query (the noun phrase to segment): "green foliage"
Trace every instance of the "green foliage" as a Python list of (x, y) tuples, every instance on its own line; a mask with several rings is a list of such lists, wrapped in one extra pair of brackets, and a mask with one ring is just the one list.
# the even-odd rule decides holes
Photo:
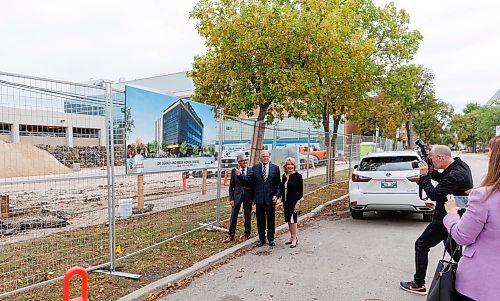
[(191, 17), (198, 20), (197, 28), (200, 35), (205, 38), (207, 51), (205, 55), (195, 57), (192, 71), (189, 73), (195, 84), (195, 90), (192, 99), (224, 108), (226, 114), (237, 116), (242, 112), (251, 115), (258, 112), (258, 120), (272, 123), (275, 117), (281, 118), (286, 113), (293, 115), (299, 99), (292, 97), (295, 84), (295, 75), (300, 67), (294, 59), (296, 55), (297, 41), (301, 36), (297, 31), (300, 25), (294, 1), (271, 0), (263, 1), (245, 1), (241, 0), (229, 1), (218, 1), (200, 0), (191, 13)]
[(184, 143), (183, 141), (179, 147), (179, 151), (182, 156), (186, 156), (188, 149), (188, 145), (186, 141), (184, 141)]
[(489, 107), (483, 107), (479, 109), (479, 113), (477, 117), (477, 132), (478, 136), (483, 142), (487, 142), (491, 137), (495, 136), (496, 132), (495, 131), (495, 127), (500, 124), (500, 105), (497, 105)]
[(157, 140), (155, 139), (150, 143), (149, 144), (149, 148), (150, 152), (157, 152), (158, 150), (158, 144), (159, 144)]
[(416, 133), (427, 143), (432, 144), (437, 144), (441, 143), (442, 137), (451, 121), (453, 114), (453, 107), (449, 104), (443, 101), (438, 100), (430, 95), (421, 100), (414, 113), (414, 118), (413, 122)]
[(361, 135), (374, 135), (376, 132), (376, 127), (379, 127), (381, 137), (390, 138), (394, 138), (397, 128), (401, 127), (402, 123), (406, 120), (406, 114), (399, 100), (390, 97), (381, 93), (379, 96), (368, 99), (368, 110), (364, 110), (360, 115), (360, 117), (354, 122), (359, 130)]
[(411, 65), (399, 67), (389, 71), (387, 75), (382, 82), (382, 89), (390, 96), (400, 101), (403, 109), (407, 113), (406, 122), (407, 136), (409, 148), (412, 148), (414, 140), (413, 130), (414, 122), (414, 115), (415, 111), (422, 110), (425, 103), (431, 101), (435, 100), (434, 86), (433, 81), (434, 77), (431, 71), (420, 65), (411, 64)]
[(195, 145), (193, 148), (193, 153), (194, 155), (198, 155), (200, 150), (199, 146)]

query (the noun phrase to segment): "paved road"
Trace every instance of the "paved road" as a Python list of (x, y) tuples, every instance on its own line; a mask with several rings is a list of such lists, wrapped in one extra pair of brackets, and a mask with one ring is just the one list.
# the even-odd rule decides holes
[[(277, 246), (273, 248), (265, 247), (254, 250), (196, 280), (187, 288), (165, 297), (160, 300), (206, 300), (229, 301), (252, 300), (411, 300), (425, 300), (424, 297), (404, 292), (397, 287), (400, 280), (411, 280), (414, 272), (414, 242), (426, 225), (417, 214), (380, 213), (370, 214), (363, 220), (346, 219), (333, 221), (331, 217), (325, 217), (307, 223), (306, 227), (299, 230), (299, 245), (295, 250), (283, 245), (287, 238), (287, 234), (277, 240)], [(471, 166), (476, 186), (486, 171), (487, 159), (484, 155), (463, 155), (462, 158)], [(431, 250), (428, 276), (433, 274), (435, 266), (443, 250), (442, 245)]]

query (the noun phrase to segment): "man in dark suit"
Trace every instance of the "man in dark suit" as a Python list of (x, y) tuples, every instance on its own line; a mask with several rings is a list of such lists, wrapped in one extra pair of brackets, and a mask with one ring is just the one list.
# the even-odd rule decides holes
[(246, 180), (252, 182), (253, 195), (252, 199), (256, 206), (257, 225), (259, 237), (258, 247), (265, 245), (266, 233), (266, 221), (267, 223), (267, 238), (270, 246), (275, 246), (274, 238), (275, 232), (275, 206), (281, 194), (280, 191), (280, 171), (278, 166), (269, 162), (270, 158), (268, 151), (262, 151), (260, 155), (260, 163), (254, 165), (249, 173), (246, 177)]
[(247, 158), (243, 153), (237, 157), (238, 167), (231, 171), (231, 175), (229, 189), (229, 197), (232, 210), (230, 221), (229, 232), (227, 238), (222, 242), (227, 243), (234, 240), (237, 221), (241, 205), (243, 205), (244, 219), (244, 235), (242, 235), (242, 239), (246, 240), (250, 237), (251, 229), (252, 194), (251, 184), (241, 179), (236, 175), (236, 171), (245, 178), (248, 172), (247, 162), (248, 162)]

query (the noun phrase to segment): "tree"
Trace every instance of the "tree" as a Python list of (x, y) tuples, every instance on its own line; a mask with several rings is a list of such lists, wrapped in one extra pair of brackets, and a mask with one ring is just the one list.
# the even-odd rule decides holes
[(199, 155), (200, 147), (196, 145), (193, 147), (193, 154), (198, 155)]
[(478, 136), (483, 142), (487, 142), (490, 138), (495, 136), (496, 132), (495, 131), (495, 127), (500, 124), (500, 105), (497, 105), (489, 107), (481, 107), (477, 119), (477, 132)]
[(200, 0), (191, 13), (191, 17), (198, 20), (197, 31), (204, 38), (207, 51), (205, 55), (195, 57), (192, 70), (189, 74), (193, 79), (195, 88), (192, 99), (210, 104), (223, 109), (225, 114), (237, 116), (242, 112), (248, 115), (257, 115), (252, 142), (251, 163), (257, 162), (264, 139), (265, 124), (271, 124), (275, 118), (281, 118), (286, 114), (291, 116), (298, 115), (295, 108), (298, 107), (299, 98), (292, 95), (296, 83), (294, 74), (299, 73), (294, 57), (301, 35), (297, 31), (300, 26), (297, 6), (301, 1), (267, 0), (224, 0), (218, 1)]
[(184, 143), (183, 141), (179, 147), (179, 152), (182, 156), (186, 156), (186, 155), (188, 151), (188, 145), (186, 141), (184, 141)]
[(132, 128), (136, 127), (135, 126), (134, 121), (132, 117), (131, 109), (130, 107), (126, 107), (125, 120), (126, 118), (125, 128), (126, 132), (131, 132)]
[(416, 133), (418, 133), (419, 137), (428, 144), (436, 144), (441, 142), (441, 138), (450, 122), (453, 115), (453, 107), (445, 102), (438, 100), (430, 95), (427, 95), (418, 105), (414, 111), (414, 118), (413, 122)]
[[(389, 4), (382, 8), (376, 7), (370, 0), (348, 1), (332, 1), (310, 0), (301, 2), (304, 6), (301, 11), (308, 30), (303, 30), (308, 34), (300, 40), (305, 49), (302, 56), (306, 73), (306, 82), (303, 89), (307, 94), (303, 98), (308, 117), (322, 123), (325, 134), (325, 143), (328, 147), (328, 166), (327, 179), (328, 183), (333, 183), (335, 167), (333, 159), (335, 154), (336, 134), (329, 138), (331, 128), (335, 134), (343, 116), (353, 120), (360, 119), (361, 108), (366, 107), (368, 100), (368, 92), (373, 91), (384, 79), (387, 72), (410, 60), (417, 49), (421, 36), (419, 32), (408, 29), (409, 15), (402, 10), (397, 10), (393, 4)], [(333, 127), (329, 124), (332, 119)]]
[(401, 103), (407, 115), (406, 124), (408, 144), (408, 148), (414, 148), (414, 137), (413, 133), (414, 119), (414, 112), (422, 107), (422, 103), (426, 100), (431, 100), (435, 99), (434, 85), (433, 82), (434, 76), (431, 71), (420, 65), (411, 64), (407, 66), (403, 66), (390, 71), (383, 84), (384, 91), (393, 97), (401, 101)]
[(154, 139), (149, 145), (150, 149), (150, 151), (155, 153), (158, 152), (158, 140)]
[(455, 132), (459, 140), (463, 142), (472, 152), (476, 152), (476, 142), (478, 139), (477, 122), (481, 107), (477, 103), (471, 102), (467, 103), (463, 110), (463, 114), (458, 114), (453, 116), (451, 122), (451, 130)]
[(359, 118), (354, 122), (359, 130), (361, 135), (375, 135), (376, 131), (376, 127), (379, 127), (380, 132), (379, 133), (381, 137), (390, 138), (395, 137), (396, 129), (401, 127), (402, 123), (406, 120), (405, 116), (406, 116), (405, 112), (399, 100), (390, 97), (390, 96), (379, 93), (377, 97), (372, 97), (367, 100), (368, 108), (361, 113)]

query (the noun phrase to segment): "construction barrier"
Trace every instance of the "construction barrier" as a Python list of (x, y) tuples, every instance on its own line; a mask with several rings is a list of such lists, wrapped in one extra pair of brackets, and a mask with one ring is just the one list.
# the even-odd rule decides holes
[(186, 174), (183, 173), (182, 176), (182, 190), (185, 191), (187, 190), (187, 187)]

